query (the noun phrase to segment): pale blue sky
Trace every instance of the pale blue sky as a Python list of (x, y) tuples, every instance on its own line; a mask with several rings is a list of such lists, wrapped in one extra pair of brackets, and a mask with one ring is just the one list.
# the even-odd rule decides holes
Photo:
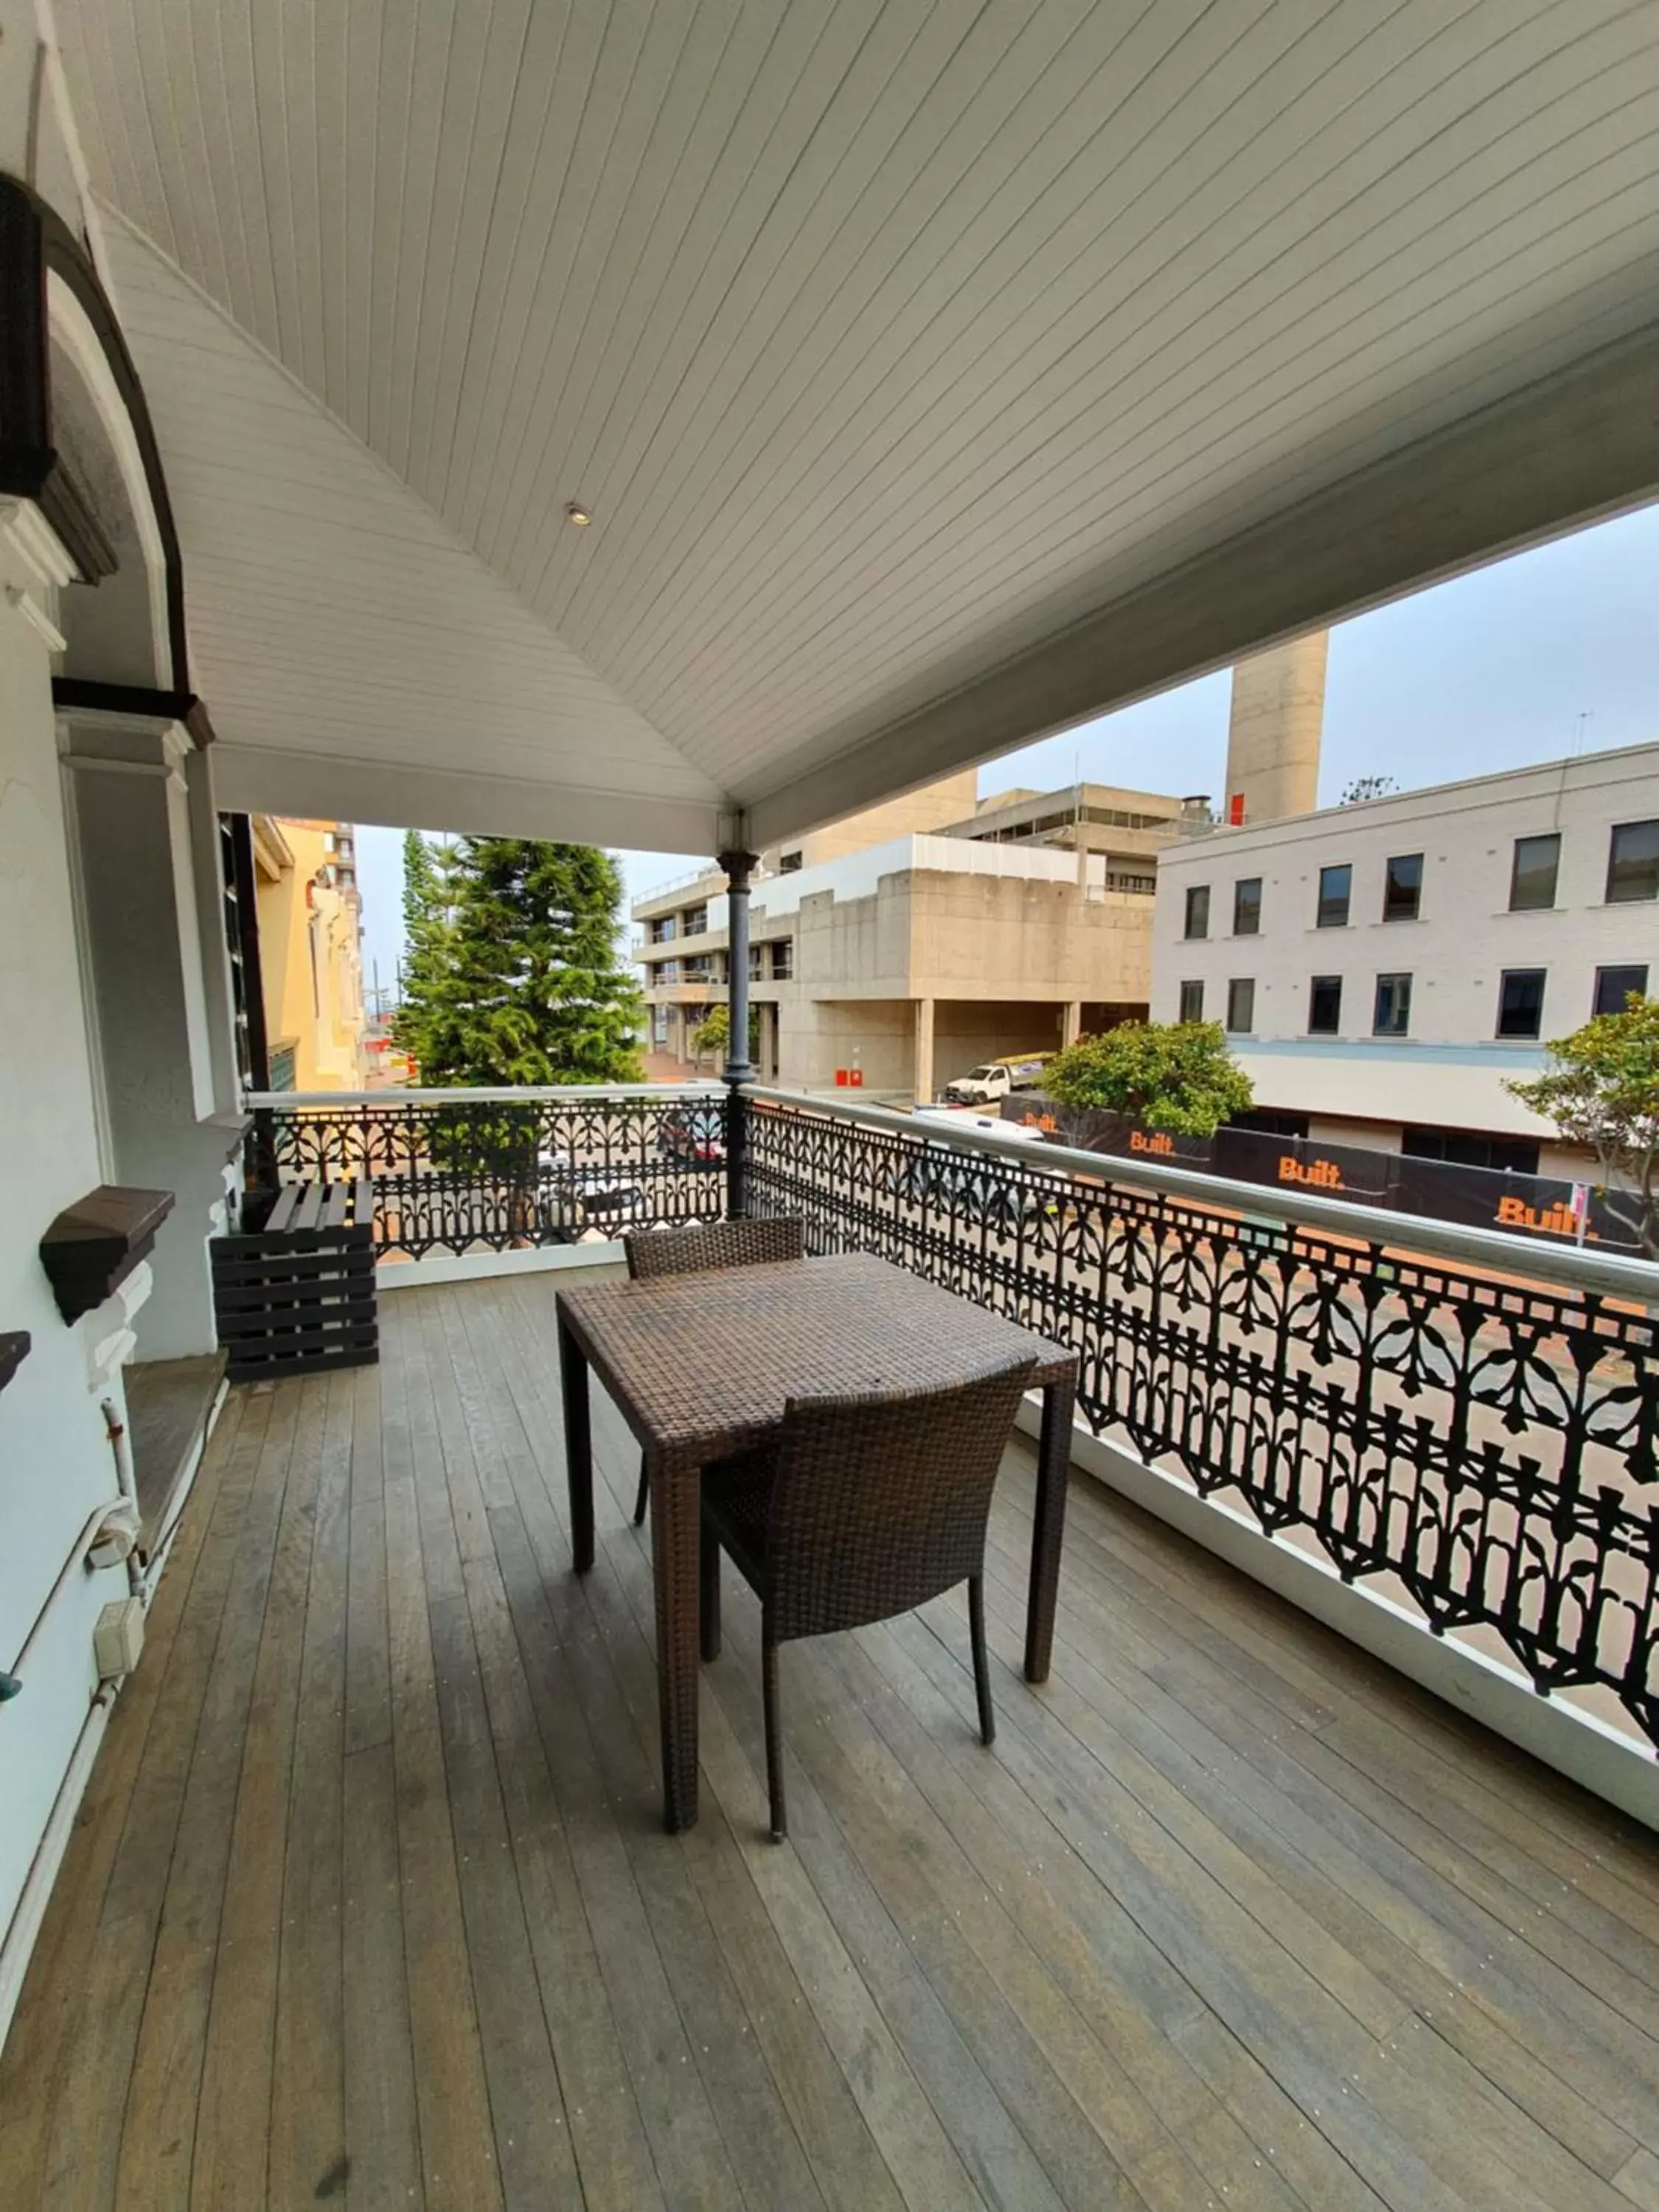
[[(1659, 505), (1537, 548), (1339, 625), (1332, 631), (1320, 797), (1330, 804), (1355, 775), (1389, 774), (1405, 789), (1561, 757), (1659, 739)], [(1219, 793), (1224, 761), (1230, 678), (1224, 671), (984, 765), (981, 793), (1017, 784), (1050, 788), (1083, 778), (1177, 793)], [(367, 954), (390, 983), (400, 944), (401, 832), (366, 827), (358, 835)], [(702, 855), (625, 853), (621, 856), (630, 898), (687, 871)]]

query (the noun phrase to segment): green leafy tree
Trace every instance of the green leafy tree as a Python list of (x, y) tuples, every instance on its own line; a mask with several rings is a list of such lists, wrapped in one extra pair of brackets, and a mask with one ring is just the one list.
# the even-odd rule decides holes
[(1114, 1113), (1138, 1125), (1182, 1135), (1208, 1137), (1220, 1125), (1250, 1107), (1254, 1097), (1250, 1081), (1231, 1057), (1218, 1023), (1124, 1023), (1098, 1036), (1083, 1038), (1055, 1056), (1043, 1073), (1042, 1088), (1065, 1107)]
[(615, 860), (592, 847), (510, 838), (467, 837), (447, 857), (435, 855), (435, 891), (416, 859), (412, 884), (406, 850), (406, 891), (416, 912), (398, 1036), (418, 1060), (422, 1084), (436, 1086), (604, 1084), (640, 1080), (643, 1073), (637, 1042), (643, 1009), (639, 987), (621, 957), (622, 880)]
[(1659, 1001), (1632, 993), (1623, 1011), (1598, 1016), (1566, 1037), (1551, 1042), (1547, 1048), (1550, 1064), (1539, 1078), (1507, 1084), (1511, 1094), (1554, 1125), (1562, 1138), (1593, 1149), (1598, 1160), (1607, 1212), (1632, 1232), (1647, 1257), (1659, 1260)]
[[(710, 1005), (703, 1018), (691, 1032), (690, 1043), (698, 1065), (705, 1056), (724, 1055), (728, 1052), (730, 1039), (730, 1005), (723, 1001)], [(752, 1063), (759, 1050), (759, 1009), (751, 1004), (749, 1015), (750, 1057)]]

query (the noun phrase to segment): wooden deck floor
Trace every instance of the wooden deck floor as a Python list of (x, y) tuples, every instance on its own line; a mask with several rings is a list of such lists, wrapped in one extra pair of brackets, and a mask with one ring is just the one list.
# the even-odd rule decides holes
[(608, 2207), (814, 2208), (1115, 2207), (1598, 2212), (1659, 2207), (1659, 1850), (1649, 1838), (1090, 1484), (1075, 1485), (1054, 1680), (1035, 1693), (1018, 1676), (1030, 1462), (1012, 1451), (995, 1516), (990, 1596), (1000, 1731), (994, 1753), (977, 1747), (961, 1605), (785, 1654), (792, 1841), (766, 1842), (755, 1611), (731, 1590), (726, 1656), (705, 1673), (703, 1818), (687, 1838), (659, 1832), (648, 1552), (624, 1518), (635, 1472), (625, 1437), (600, 1409), (600, 1564), (580, 1586), (568, 1571), (549, 1276), (389, 1295), (378, 1370), (232, 1393), (156, 1603), (145, 1661), (115, 1711), (0, 2071), (0, 2200), (7, 2207)]

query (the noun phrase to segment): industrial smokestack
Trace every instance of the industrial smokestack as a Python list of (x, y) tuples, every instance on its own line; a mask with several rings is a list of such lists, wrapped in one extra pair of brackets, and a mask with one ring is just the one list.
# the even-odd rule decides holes
[(1316, 807), (1325, 693), (1328, 633), (1319, 630), (1240, 660), (1234, 667), (1223, 818), (1229, 825), (1257, 824), (1310, 811)]

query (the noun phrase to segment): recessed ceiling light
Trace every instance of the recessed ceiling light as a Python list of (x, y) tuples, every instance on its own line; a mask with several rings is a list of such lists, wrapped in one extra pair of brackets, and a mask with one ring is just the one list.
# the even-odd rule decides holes
[(587, 526), (592, 520), (591, 512), (579, 503), (572, 501), (566, 508), (567, 520), (575, 526)]

